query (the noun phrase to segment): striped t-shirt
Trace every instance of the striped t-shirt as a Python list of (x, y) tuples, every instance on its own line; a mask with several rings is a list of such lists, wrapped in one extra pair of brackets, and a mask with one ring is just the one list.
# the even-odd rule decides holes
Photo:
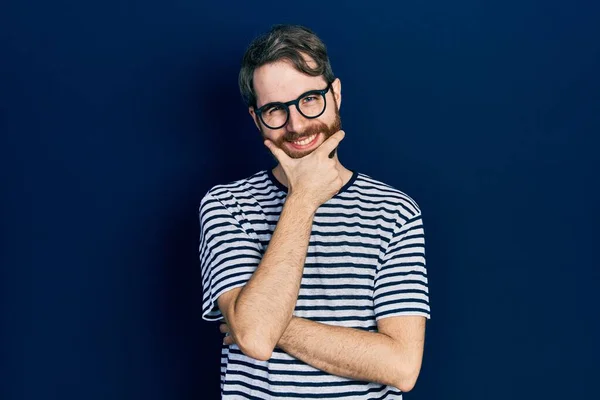
[[(361, 173), (353, 172), (352, 178), (337, 194), (318, 209), (314, 217), (298, 299), (293, 315), (326, 324), (355, 328), (373, 332), (377, 331), (377, 320), (390, 316), (419, 315), (429, 318), (429, 303), (423, 229), (420, 209), (416, 202), (403, 192)], [(201, 232), (199, 250), (203, 291), (203, 320), (219, 321), (224, 318), (218, 308), (217, 299), (224, 292), (245, 285), (259, 264), (278, 221), (288, 190), (273, 175), (271, 170), (263, 170), (245, 179), (211, 188), (202, 199), (199, 210)], [(402, 399), (401, 391), (393, 387), (335, 376), (315, 368), (276, 348), (269, 361), (260, 361), (244, 355), (236, 345), (223, 346), (221, 362), (221, 394), (224, 399), (266, 399), (270, 398), (303, 399)], [(273, 301), (277, 301), (277, 293), (272, 294)]]

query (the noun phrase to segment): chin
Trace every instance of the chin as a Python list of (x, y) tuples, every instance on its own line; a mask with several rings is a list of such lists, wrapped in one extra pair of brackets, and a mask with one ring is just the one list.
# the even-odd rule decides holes
[(315, 150), (308, 150), (306, 151), (295, 151), (291, 153), (290, 152), (286, 152), (290, 158), (297, 159), (303, 158), (304, 157), (312, 153)]

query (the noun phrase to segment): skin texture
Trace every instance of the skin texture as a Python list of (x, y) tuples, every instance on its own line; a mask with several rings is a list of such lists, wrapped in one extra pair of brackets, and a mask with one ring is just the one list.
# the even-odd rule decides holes
[[(319, 206), (334, 196), (353, 174), (341, 164), (336, 150), (333, 158), (328, 157), (346, 135), (342, 130), (334, 131), (339, 126), (339, 108), (341, 104), (341, 82), (336, 79), (327, 95), (327, 110), (318, 119), (306, 119), (294, 107), (290, 107), (290, 118), (287, 125), (275, 131), (263, 126), (251, 107), (249, 112), (263, 136), (265, 145), (279, 162), (273, 171), (276, 178), (288, 188), (288, 194), (272, 238), (263, 258), (249, 282), (243, 287), (230, 290), (219, 297), (218, 304), (226, 323), (221, 325), (221, 332), (227, 333), (223, 343), (237, 344), (246, 355), (261, 360), (269, 360), (275, 346), (314, 367), (335, 375), (394, 386), (405, 392), (411, 390), (417, 379), (421, 366), (425, 329), (425, 318), (420, 316), (390, 317), (377, 321), (378, 332), (370, 332), (349, 328), (332, 326), (293, 316), (301, 281), (314, 215)], [(312, 77), (299, 72), (289, 62), (281, 61), (263, 66), (254, 71), (254, 84), (259, 106), (274, 101), (288, 101), (309, 90), (325, 88), (326, 83), (322, 77)], [(289, 142), (319, 131), (317, 142), (310, 150), (294, 149)]]
[[(293, 317), (277, 345), (282, 350), (314, 367), (332, 374), (359, 380), (378, 382), (396, 387), (405, 392), (410, 391), (414, 386), (420, 371), (423, 352), (425, 323), (424, 317), (415, 316), (385, 318), (379, 321), (377, 334), (356, 329), (328, 325), (297, 317)], [(224, 343), (229, 345), (235, 343), (231, 336), (225, 336)], [(223, 323), (220, 327), (221, 333), (229, 333), (229, 327)]]

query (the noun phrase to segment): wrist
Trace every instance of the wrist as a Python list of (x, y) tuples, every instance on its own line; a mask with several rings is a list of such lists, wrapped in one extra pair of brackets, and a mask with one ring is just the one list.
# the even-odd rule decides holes
[(316, 206), (304, 196), (298, 193), (290, 193), (287, 197), (284, 206), (286, 208), (292, 209), (295, 215), (304, 215), (308, 217), (312, 218), (316, 212), (319, 206)]

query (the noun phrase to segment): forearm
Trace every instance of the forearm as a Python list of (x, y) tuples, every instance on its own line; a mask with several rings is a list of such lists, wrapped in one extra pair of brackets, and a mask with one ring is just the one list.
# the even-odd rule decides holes
[[(302, 278), (304, 264), (310, 237), (314, 212), (305, 206), (302, 201), (294, 197), (289, 197), (284, 205), (278, 222), (262, 260), (251, 278), (238, 295), (230, 311), (234, 332), (239, 342), (263, 348), (268, 347), (272, 350), (285, 330), (291, 318), (296, 304)], [(258, 346), (255, 341), (262, 341)]]
[(322, 371), (335, 375), (363, 381), (376, 382), (397, 387), (405, 387), (402, 380), (410, 375), (405, 371), (406, 363), (402, 363), (400, 345), (384, 333), (370, 332), (357, 329), (327, 325), (302, 318), (293, 317), (278, 343), (278, 347), (287, 353)]

